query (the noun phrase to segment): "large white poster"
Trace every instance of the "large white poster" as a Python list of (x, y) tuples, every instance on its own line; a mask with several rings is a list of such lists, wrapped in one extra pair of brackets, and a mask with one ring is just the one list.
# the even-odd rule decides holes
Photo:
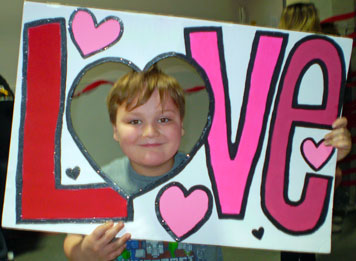
[[(343, 93), (352, 46), (350, 39), (217, 22), (155, 15), (25, 2), (13, 124), (3, 220), (3, 226), (11, 228), (88, 234), (99, 224), (108, 220), (124, 220), (126, 232), (130, 232), (133, 238), (172, 241), (266, 249), (304, 251), (326, 253), (330, 251), (331, 237), (331, 221), (336, 153), (334, 149), (323, 145), (323, 137), (331, 128), (331, 124), (341, 113)], [(185, 161), (171, 173), (137, 194), (129, 195), (106, 175), (88, 150), (73, 126), (71, 108), (77, 85), (84, 75), (97, 65), (108, 63), (120, 64), (135, 70), (145, 70), (155, 63), (173, 57), (177, 58), (193, 67), (203, 80), (209, 99), (209, 111), (204, 127)]]

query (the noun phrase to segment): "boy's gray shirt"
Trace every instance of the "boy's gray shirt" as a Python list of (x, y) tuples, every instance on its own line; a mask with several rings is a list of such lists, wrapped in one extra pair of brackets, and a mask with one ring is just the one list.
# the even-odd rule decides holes
[[(167, 175), (167, 173), (163, 175), (155, 177), (145, 176), (141, 175), (134, 171), (130, 163), (128, 158), (126, 156), (121, 158), (116, 159), (103, 167), (102, 169), (105, 174), (122, 189), (128, 194), (132, 195), (140, 191), (140, 190), (162, 178), (162, 176)], [(174, 158), (174, 164), (172, 170), (179, 166), (183, 161), (186, 157), (186, 155), (182, 153), (178, 152)]]

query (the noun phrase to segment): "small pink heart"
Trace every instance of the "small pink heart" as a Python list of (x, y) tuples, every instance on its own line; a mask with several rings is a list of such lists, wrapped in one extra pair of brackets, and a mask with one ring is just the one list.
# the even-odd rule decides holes
[(325, 141), (323, 139), (316, 144), (314, 140), (311, 138), (307, 138), (302, 142), (301, 147), (301, 152), (304, 159), (308, 164), (310, 167), (316, 171), (320, 170), (330, 159), (333, 154), (334, 150), (334, 148), (330, 146), (325, 146), (323, 141)]
[(156, 211), (158, 215), (158, 218), (163, 226), (177, 242), (187, 237), (198, 230), (209, 218), (212, 212), (212, 197), (210, 191), (205, 187), (200, 185), (192, 187), (188, 192), (182, 184), (174, 182), (169, 184), (161, 189), (156, 199)]
[(87, 57), (105, 49), (114, 44), (119, 40), (122, 34), (123, 30), (123, 25), (121, 21), (118, 17), (108, 17), (103, 20), (98, 24), (95, 17), (89, 10), (85, 9), (79, 9), (71, 15), (70, 22), (70, 31), (72, 40), (83, 57)]

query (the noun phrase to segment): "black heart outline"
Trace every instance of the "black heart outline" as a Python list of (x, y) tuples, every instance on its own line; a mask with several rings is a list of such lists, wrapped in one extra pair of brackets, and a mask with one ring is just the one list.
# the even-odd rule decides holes
[[(199, 138), (184, 161), (176, 168), (155, 182), (149, 185), (142, 190), (134, 194), (130, 195), (123, 190), (104, 173), (99, 166), (91, 156), (86, 148), (79, 138), (73, 127), (71, 116), (71, 101), (75, 91), (75, 89), (80, 81), (87, 71), (100, 64), (109, 62), (120, 63), (126, 65), (132, 69), (137, 71), (141, 71), (140, 68), (130, 61), (119, 57), (108, 57), (100, 59), (89, 64), (82, 69), (74, 80), (66, 98), (66, 113), (67, 129), (80, 150), (96, 173), (105, 180), (106, 184), (104, 186), (102, 183), (86, 185), (77, 185), (65, 186), (61, 185), (61, 178), (57, 176), (55, 178), (57, 187), (69, 188), (77, 189), (81, 188), (112, 187), (117, 192), (128, 199), (128, 212), (131, 213), (133, 211), (132, 206), (132, 199), (151, 190), (175, 176), (189, 163), (201, 146), (205, 143), (210, 130), (212, 120), (212, 116), (214, 112), (214, 99), (210, 87), (210, 83), (204, 70), (191, 58), (179, 53), (173, 52), (168, 53), (164, 53), (155, 57), (145, 65), (143, 71), (148, 70), (152, 65), (161, 60), (172, 57), (178, 58), (193, 66), (205, 83), (206, 89), (209, 96), (209, 110), (206, 125), (205, 125)], [(130, 221), (133, 217), (133, 215), (128, 214)]]
[[(155, 203), (156, 215), (160, 224), (162, 225), (167, 232), (174, 240), (178, 242), (183, 240), (193, 234), (197, 232), (209, 219), (212, 213), (213, 203), (213, 198), (211, 193), (209, 189), (202, 185), (198, 185), (191, 187), (188, 191), (180, 182), (171, 182), (160, 189), (156, 197)], [(169, 226), (164, 220), (161, 214), (160, 209), (160, 201), (161, 197), (166, 190), (173, 186), (178, 187), (183, 193), (185, 198), (189, 196), (193, 192), (197, 190), (202, 190), (207, 194), (208, 198), (208, 207), (206, 212), (203, 218), (190, 230), (185, 234), (183, 236), (179, 237), (173, 232)], [(187, 216), (190, 213), (186, 213)]]
[(303, 147), (305, 142), (309, 140), (310, 141), (313, 143), (316, 148), (318, 148), (324, 141), (324, 139), (322, 139), (317, 143), (315, 143), (315, 141), (313, 138), (309, 137), (303, 140), (300, 146), (300, 148), (301, 154), (305, 162), (316, 172), (320, 170), (329, 162), (333, 155), (335, 151), (335, 147), (329, 155), (321, 165), (319, 168), (317, 168), (311, 163), (306, 155), (305, 155)]
[(264, 229), (263, 227), (259, 227), (259, 229), (253, 229), (251, 232), (253, 236), (260, 240), (261, 240), (264, 234)]
[[(118, 17), (113, 16), (109, 16), (105, 18), (99, 23), (98, 24), (95, 16), (89, 9), (85, 8), (77, 8), (71, 15), (69, 21), (69, 28), (68, 28), (71, 39), (73, 43), (79, 52), (82, 57), (83, 58), (87, 58), (93, 55), (103, 51), (107, 49), (117, 43), (121, 38), (123, 34), (124, 28), (124, 26), (122, 20)], [(95, 28), (97, 28), (102, 24), (109, 20), (115, 20), (119, 22), (120, 26), (120, 32), (116, 39), (108, 45), (107, 45), (102, 48), (89, 53), (85, 55), (83, 53), (74, 36), (72, 28), (73, 19), (74, 19), (76, 15), (79, 11), (83, 11), (87, 13), (91, 16), (94, 23)]]
[(72, 179), (75, 180), (79, 177), (80, 173), (80, 167), (78, 166), (73, 167), (75, 168), (67, 168), (66, 171), (65, 170), (67, 176)]

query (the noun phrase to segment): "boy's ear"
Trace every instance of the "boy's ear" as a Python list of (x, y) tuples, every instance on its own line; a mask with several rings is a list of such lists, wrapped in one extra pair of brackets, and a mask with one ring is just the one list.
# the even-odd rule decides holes
[(114, 124), (112, 124), (113, 130), (113, 139), (118, 142), (119, 142), (119, 137), (117, 131), (116, 125)]
[(181, 132), (181, 136), (184, 136), (185, 132), (183, 125), (182, 123)]

